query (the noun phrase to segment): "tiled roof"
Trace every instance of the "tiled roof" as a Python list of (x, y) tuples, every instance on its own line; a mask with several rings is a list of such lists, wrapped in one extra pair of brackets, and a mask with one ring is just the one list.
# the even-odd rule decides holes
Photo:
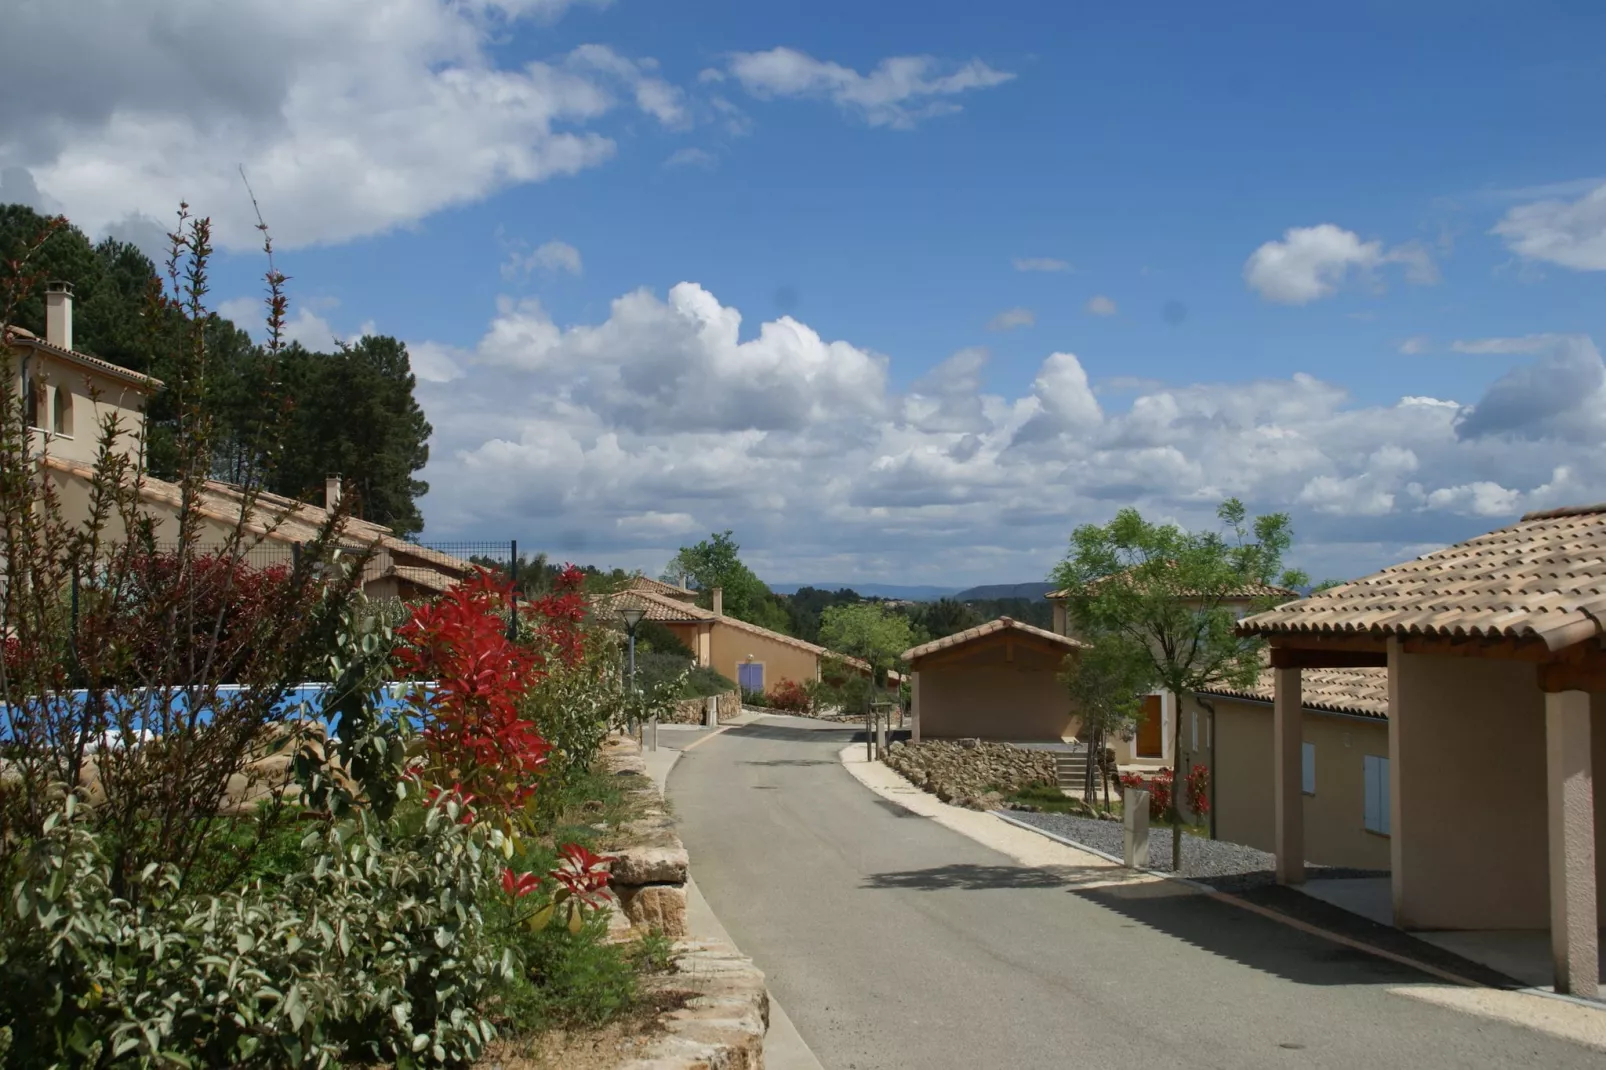
[(614, 614), (624, 608), (639, 608), (645, 610), (645, 620), (673, 623), (708, 622), (716, 619), (712, 612), (683, 601), (645, 589), (632, 588), (598, 597), (595, 602), (598, 607)]
[(645, 576), (636, 576), (631, 583), (631, 590), (645, 591), (684, 601), (694, 601), (697, 596), (697, 592)]
[(727, 615), (716, 618), (720, 624), (731, 626), (739, 630), (764, 637), (772, 641), (787, 645), (813, 653), (821, 657), (827, 657), (839, 660), (861, 671), (870, 671), (870, 664), (862, 660), (798, 638), (776, 632)]
[(921, 645), (904, 652), (903, 659), (909, 661), (1007, 631), (1018, 632), (1062, 646), (1068, 650), (1084, 648), (1088, 645), (1082, 641), (1004, 617), (983, 624)]
[(1238, 627), (1243, 634), (1414, 636), (1537, 639), (1554, 651), (1602, 634), (1601, 617), (1606, 614), (1606, 508), (1606, 504), (1527, 514), (1516, 524), (1449, 547), (1339, 587), (1243, 620)]
[[(1224, 592), (1221, 597), (1229, 599), (1294, 599), (1299, 597), (1298, 592), (1287, 588), (1256, 581), (1252, 581), (1241, 586)], [(1072, 595), (1073, 589), (1067, 588), (1050, 592), (1044, 597), (1049, 600), (1066, 600)], [(1113, 578), (1127, 574), (1125, 571), (1089, 581), (1086, 587), (1095, 588)], [(1180, 597), (1186, 597), (1195, 592), (1179, 590), (1175, 593)]]
[(4, 326), (0, 331), (0, 338), (7, 344), (28, 346), (63, 360), (74, 363), (105, 375), (127, 381), (154, 390), (163, 386), (162, 381), (91, 355), (57, 346), (42, 339), (27, 329), (15, 326)]
[[(1301, 690), (1302, 704), (1304, 708), (1386, 719), (1388, 714), (1387, 688), (1389, 671), (1385, 668), (1342, 668), (1338, 669), (1304, 669), (1301, 674)], [(1269, 667), (1264, 670), (1255, 684), (1247, 689), (1232, 688), (1225, 685), (1202, 689), (1200, 694), (1251, 699), (1270, 702), (1274, 699), (1274, 673)]]
[(442, 593), (452, 588), (458, 581), (433, 569), (414, 566), (393, 565), (384, 572), (385, 577), (393, 577), (416, 585), (437, 593)]
[[(256, 493), (244, 528), (245, 534), (281, 542), (311, 542), (319, 535), (330, 514), (322, 507), (272, 494)], [(398, 538), (387, 527), (348, 516), (338, 537), (341, 545), (384, 550), (393, 558), (422, 563), (420, 570), (441, 574), (449, 587), (451, 580), (464, 577), (475, 571), (472, 563)], [(245, 495), (241, 487), (217, 481), (207, 481), (193, 507), (202, 515), (230, 525), (239, 522)], [(139, 495), (147, 501), (162, 504), (177, 510), (182, 506), (182, 487), (144, 474), (139, 477)], [(42, 460), (45, 465), (87, 480), (94, 478), (95, 465), (46, 453)], [(417, 568), (413, 565), (399, 565), (400, 569)]]

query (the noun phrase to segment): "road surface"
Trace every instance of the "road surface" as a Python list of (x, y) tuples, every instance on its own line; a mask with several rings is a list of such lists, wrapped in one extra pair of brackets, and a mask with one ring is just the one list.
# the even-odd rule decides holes
[(1047, 871), (1031, 869), (871, 793), (841, 767), (837, 755), (853, 733), (837, 725), (773, 716), (726, 732), (683, 755), (667, 784), (702, 892), (739, 946), (765, 971), (772, 991), (827, 1070), (1046, 1070), (1064, 1067), (1327, 1067), (1356, 1070), (1542, 1066), (1550, 1070), (1603, 1066), (1602, 1054), (1547, 1035), (1392, 994), (1387, 989), (1434, 979), (1162, 883), (1122, 889), (1079, 889)]

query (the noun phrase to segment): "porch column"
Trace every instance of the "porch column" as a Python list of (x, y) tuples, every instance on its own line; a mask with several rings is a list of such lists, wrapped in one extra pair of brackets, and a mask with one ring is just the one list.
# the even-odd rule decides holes
[(921, 741), (920, 708), (920, 673), (916, 671), (911, 674), (911, 743), (917, 743)]
[(1599, 957), (1589, 692), (1575, 690), (1546, 693), (1546, 730), (1550, 914), (1552, 952), (1556, 992), (1596, 999), (1599, 986)]
[(1276, 878), (1280, 884), (1302, 884), (1305, 879), (1303, 821), (1302, 770), (1302, 681), (1300, 668), (1274, 668), (1274, 781)]

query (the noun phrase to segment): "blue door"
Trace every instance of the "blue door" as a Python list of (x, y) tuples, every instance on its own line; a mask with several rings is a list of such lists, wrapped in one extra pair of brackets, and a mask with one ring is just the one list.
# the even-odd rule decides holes
[(741, 663), (738, 667), (738, 685), (745, 692), (762, 692), (764, 688), (764, 666), (760, 663)]

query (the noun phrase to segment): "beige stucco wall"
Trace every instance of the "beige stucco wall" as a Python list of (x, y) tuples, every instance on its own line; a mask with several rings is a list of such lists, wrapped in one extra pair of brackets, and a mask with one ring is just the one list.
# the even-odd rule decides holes
[[(1396, 653), (1390, 662), (1398, 698), (1393, 740), (1397, 769), (1394, 805), (1396, 923), (1408, 928), (1543, 929), (1549, 925), (1547, 808), (1544, 701), (1536, 683), (1534, 666), (1528, 663)], [(1599, 695), (1594, 697), (1592, 724), (1596, 791), (1597, 882), (1606, 856), (1601, 853), (1603, 808), (1598, 773), (1605, 765), (1606, 710)], [(1601, 900), (1601, 918), (1606, 923), (1606, 900)]]
[(1056, 676), (1064, 656), (1047, 654), (1021, 644), (1014, 644), (1014, 661), (1006, 660), (1005, 643), (999, 638), (962, 663), (912, 665), (919, 678), (919, 714), (921, 738), (985, 738), (999, 740), (1060, 740), (1072, 737), (1075, 725), (1067, 692)]
[[(1390, 868), (1390, 837), (1365, 831), (1364, 756), (1389, 757), (1387, 723), (1308, 711), (1303, 714), (1302, 741), (1315, 745), (1315, 794), (1303, 796), (1307, 861), (1317, 864), (1373, 869)], [(1273, 730), (1271, 706), (1222, 698), (1207, 699), (1215, 708), (1215, 794), (1217, 838), (1269, 851), (1274, 850)], [(1205, 711), (1193, 697), (1183, 703), (1185, 765), (1211, 765)], [(1200, 715), (1199, 749), (1192, 749), (1192, 720), (1194, 713)]]
[(715, 620), (709, 634), (710, 663), (718, 671), (734, 681), (739, 681), (739, 665), (749, 660), (764, 664), (764, 684), (766, 691), (772, 690), (782, 679), (789, 679), (804, 685), (819, 678), (819, 660), (812, 652)]
[[(96, 373), (42, 352), (19, 346), (14, 353), (10, 389), (13, 397), (22, 390), (22, 367), (25, 358), (29, 377), (44, 387), (45, 403), (44, 434), (34, 435), (34, 448), (44, 445), (53, 456), (89, 463), (96, 461), (103, 424), (107, 416), (114, 413), (119, 417), (121, 432), (116, 448), (137, 461), (144, 430), (144, 392), (126, 382)], [(55, 400), (58, 392), (67, 404), (68, 433), (54, 433)]]

